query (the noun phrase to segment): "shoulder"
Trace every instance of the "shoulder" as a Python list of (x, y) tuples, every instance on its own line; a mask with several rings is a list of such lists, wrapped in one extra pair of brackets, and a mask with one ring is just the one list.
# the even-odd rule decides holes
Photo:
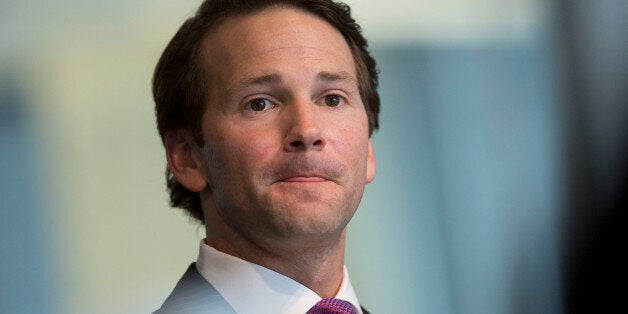
[(192, 263), (177, 284), (160, 309), (154, 312), (154, 314), (162, 314), (175, 313), (180, 314), (210, 313), (236, 313), (231, 307), (211, 284), (204, 279), (196, 269), (196, 264)]

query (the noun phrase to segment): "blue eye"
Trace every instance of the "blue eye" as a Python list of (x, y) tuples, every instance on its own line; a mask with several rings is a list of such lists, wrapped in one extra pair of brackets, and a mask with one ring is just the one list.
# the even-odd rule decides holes
[(269, 100), (262, 98), (256, 98), (248, 103), (246, 106), (247, 109), (250, 109), (254, 111), (262, 111), (267, 110), (273, 107), (273, 105)]
[(341, 96), (332, 94), (330, 95), (326, 95), (324, 98), (324, 102), (326, 106), (332, 107), (336, 107), (341, 105), (344, 104), (344, 100)]

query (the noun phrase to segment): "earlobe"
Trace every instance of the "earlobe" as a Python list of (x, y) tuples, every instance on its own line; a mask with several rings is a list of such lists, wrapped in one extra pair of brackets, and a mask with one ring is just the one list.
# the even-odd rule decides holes
[(204, 172), (201, 158), (196, 156), (198, 148), (191, 136), (185, 131), (180, 129), (168, 132), (164, 135), (164, 143), (168, 165), (176, 180), (192, 192), (200, 192), (205, 189), (208, 185)]
[(369, 139), (368, 142), (368, 152), (367, 161), (366, 180), (366, 184), (367, 184), (373, 181), (376, 175), (376, 161), (374, 151), (372, 145), (371, 139)]

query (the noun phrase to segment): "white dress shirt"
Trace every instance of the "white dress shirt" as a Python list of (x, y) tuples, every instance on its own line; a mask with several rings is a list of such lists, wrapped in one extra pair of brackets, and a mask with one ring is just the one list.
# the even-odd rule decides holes
[[(286, 276), (261, 266), (221, 252), (209, 246), (202, 240), (200, 244), (199, 254), (196, 266), (199, 272), (220, 294), (233, 308), (238, 314), (268, 314), (287, 313), (304, 314), (322, 298), (313, 291), (301, 284)], [(358, 314), (363, 314), (356, 295), (350, 282), (346, 265), (343, 269), (343, 279), (339, 290), (335, 298), (341, 299), (350, 302)]]

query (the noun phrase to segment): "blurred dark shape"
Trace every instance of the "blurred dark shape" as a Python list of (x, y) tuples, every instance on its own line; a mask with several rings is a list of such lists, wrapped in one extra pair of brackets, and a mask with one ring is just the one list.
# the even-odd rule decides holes
[(575, 249), (578, 254), (568, 261), (569, 276), (567, 280), (567, 313), (609, 313), (624, 307), (626, 269), (628, 262), (626, 255), (628, 248), (627, 233), (628, 219), (626, 213), (628, 191), (625, 184), (616, 202), (602, 218), (597, 219), (596, 224), (590, 227), (588, 238), (581, 241)]
[(628, 265), (624, 254), (628, 249), (626, 231), (628, 224), (626, 216), (626, 201), (628, 173), (628, 42), (628, 21), (625, 17), (628, 7), (628, 1), (612, 0), (590, 1), (580, 0), (574, 1), (558, 0), (556, 11), (559, 18), (560, 58), (562, 62), (563, 104), (567, 138), (565, 155), (569, 186), (564, 233), (565, 252), (563, 261), (564, 267), (563, 281), (566, 313), (603, 313), (623, 308), (625, 269)]

